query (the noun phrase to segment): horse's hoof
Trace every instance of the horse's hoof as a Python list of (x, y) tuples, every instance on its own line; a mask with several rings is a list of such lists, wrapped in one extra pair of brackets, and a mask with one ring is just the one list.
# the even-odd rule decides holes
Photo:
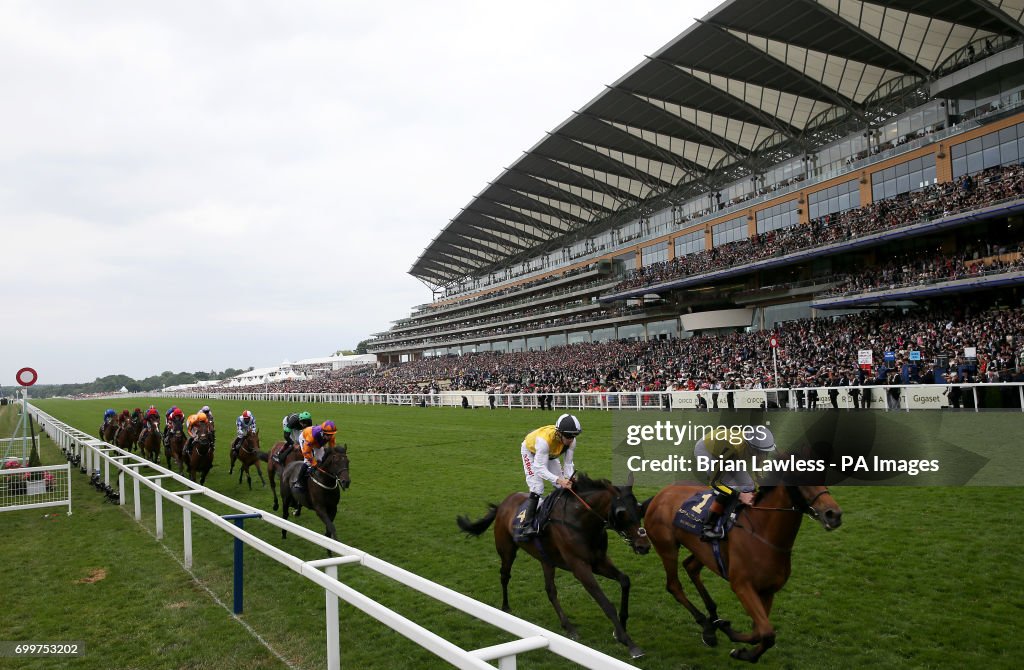
[(278, 503), (274, 503), (272, 510), (276, 511), (279, 509), (279, 505)]
[(746, 649), (732, 649), (730, 652), (730, 657), (734, 659), (754, 663), (758, 661), (757, 657), (751, 655), (750, 650)]
[(637, 647), (632, 647), (629, 652), (632, 659), (637, 659), (642, 657), (646, 654), (643, 650)]
[(704, 630), (701, 635), (704, 644), (709, 647), (716, 647), (718, 642), (716, 632), (713, 628), (709, 630)]

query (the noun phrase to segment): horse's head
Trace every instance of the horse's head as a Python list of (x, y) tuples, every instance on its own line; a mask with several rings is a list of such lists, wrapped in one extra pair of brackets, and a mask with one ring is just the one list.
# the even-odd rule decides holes
[[(573, 490), (585, 499), (590, 498), (596, 509), (600, 509), (605, 499), (609, 502), (605, 521), (606, 526), (620, 535), (625, 542), (637, 553), (646, 554), (651, 546), (646, 531), (642, 526), (642, 517), (639, 504), (632, 491), (632, 477), (626, 487), (615, 487), (607, 480), (592, 480), (585, 474), (577, 471), (573, 476), (574, 485)], [(595, 494), (592, 498), (590, 494)]]
[(633, 476), (631, 472), (627, 485), (622, 487), (613, 487), (615, 491), (609, 513), (609, 526), (619, 534), (635, 552), (642, 555), (649, 552), (651, 545), (646, 530), (642, 527), (643, 517), (643, 511), (633, 492)]
[(171, 421), (171, 428), (173, 433), (180, 434), (183, 430), (184, 417), (173, 417)]
[(325, 456), (320, 462), (319, 469), (336, 478), (342, 490), (347, 490), (351, 484), (349, 473), (349, 459), (347, 453), (347, 445), (343, 445), (338, 447), (327, 447), (325, 450)]
[(842, 511), (826, 486), (789, 486), (789, 492), (794, 504), (806, 514), (821, 523), (826, 530), (830, 531), (839, 527), (842, 522)]

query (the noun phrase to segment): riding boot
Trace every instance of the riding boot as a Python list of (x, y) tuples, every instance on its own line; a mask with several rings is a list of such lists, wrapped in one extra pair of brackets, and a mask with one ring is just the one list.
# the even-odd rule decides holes
[(240, 441), (240, 437), (236, 437), (233, 442), (231, 448), (231, 453), (233, 454), (237, 453), (238, 447)]
[(534, 527), (535, 518), (540, 498), (539, 494), (531, 492), (528, 501), (524, 516), (520, 525), (523, 530), (522, 537), (532, 537), (538, 535), (538, 529)]
[(722, 540), (725, 536), (725, 526), (718, 527), (718, 522), (725, 510), (729, 496), (722, 496), (716, 493), (709, 510), (709, 514), (704, 523), (701, 535), (701, 541)]
[(295, 488), (302, 491), (306, 491), (306, 481), (309, 476), (311, 468), (310, 463), (303, 463), (303, 466), (300, 470), (299, 476), (295, 484)]

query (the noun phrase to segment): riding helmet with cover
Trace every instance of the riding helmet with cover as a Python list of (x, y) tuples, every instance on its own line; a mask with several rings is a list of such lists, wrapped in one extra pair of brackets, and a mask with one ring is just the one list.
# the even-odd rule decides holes
[(199, 422), (204, 423), (208, 422), (208, 417), (201, 411), (195, 415), (195, 422)]
[(116, 415), (116, 411), (113, 409), (107, 409), (104, 414), (105, 417), (110, 417)]
[(312, 417), (311, 413), (307, 411), (302, 411), (298, 416), (300, 423), (304, 423), (308, 428), (312, 423)]
[(556, 420), (555, 429), (565, 437), (574, 438), (582, 432), (582, 428), (579, 421), (574, 415), (568, 414), (563, 414)]
[(337, 430), (336, 423), (332, 420), (326, 420), (320, 426), (322, 430), (328, 437), (332, 437), (336, 434)]
[(241, 416), (243, 423), (247, 423), (251, 422), (252, 418), (252, 415), (250, 411), (246, 410), (244, 410)]
[(776, 447), (775, 439), (771, 431), (765, 426), (757, 426), (752, 437), (748, 440), (748, 444), (757, 451), (766, 452), (774, 451)]
[(201, 409), (200, 412), (205, 413), (203, 414), (208, 414), (212, 411), (208, 405), (204, 405)]

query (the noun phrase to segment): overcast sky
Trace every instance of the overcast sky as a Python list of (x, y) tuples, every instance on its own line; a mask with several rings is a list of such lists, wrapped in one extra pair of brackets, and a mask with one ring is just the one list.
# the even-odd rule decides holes
[(41, 383), (80, 382), (116, 372), (140, 378), (158, 373), (266, 366), (348, 349), (430, 299), (429, 290), (406, 272), (433, 237), (506, 166), (587, 102), (714, 7), (714, 2), (575, 0), (494, 2), (194, 1), (33, 1), (0, 3), (0, 275), (0, 386), (10, 386), (21, 366), (37, 368)]

